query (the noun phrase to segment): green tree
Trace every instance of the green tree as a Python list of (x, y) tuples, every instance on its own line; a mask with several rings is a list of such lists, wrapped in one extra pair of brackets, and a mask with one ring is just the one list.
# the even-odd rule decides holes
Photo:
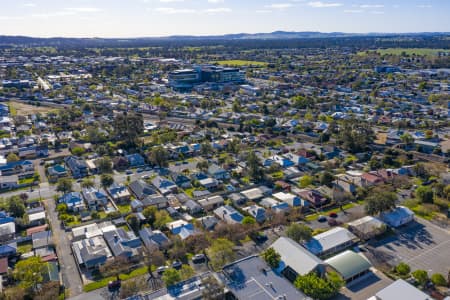
[(113, 124), (116, 140), (122, 140), (127, 141), (128, 145), (134, 145), (139, 135), (143, 133), (144, 129), (143, 124), (143, 118), (142, 114), (139, 114), (125, 112), (116, 116), (115, 116)]
[(264, 178), (263, 177), (263, 171), (261, 167), (260, 161), (254, 151), (252, 151), (248, 153), (247, 158), (247, 167), (249, 172), (249, 176), (254, 180), (259, 181)]
[(27, 290), (37, 286), (38, 284), (42, 283), (44, 279), (44, 275), (47, 270), (47, 263), (42, 262), (40, 257), (33, 256), (29, 258), (19, 261), (15, 266), (13, 273), (14, 278), (19, 281), (19, 286)]
[(100, 179), (102, 187), (104, 188), (108, 188), (109, 187), (114, 183), (114, 179), (111, 175), (107, 174), (102, 174)]
[(180, 268), (180, 273), (182, 280), (186, 280), (194, 276), (195, 274), (195, 272), (193, 268), (189, 265), (183, 264), (181, 270)]
[(182, 279), (182, 277), (179, 271), (175, 269), (171, 268), (170, 268), (163, 272), (162, 279), (163, 280), (167, 287), (171, 286), (181, 281)]
[(9, 198), (8, 203), (8, 210), (12, 215), (14, 217), (18, 218), (22, 218), (25, 214), (26, 211), (24, 203), (18, 196), (13, 196)]
[(67, 212), (68, 206), (67, 208), (67, 204), (63, 203), (61, 203), (57, 205), (56, 209), (59, 214), (63, 214)]
[(334, 176), (329, 172), (328, 171), (324, 171), (320, 176), (320, 183), (323, 185), (327, 185), (325, 186), (331, 187), (332, 185), (333, 179), (334, 181)]
[(153, 224), (155, 220), (155, 217), (158, 210), (155, 206), (147, 206), (142, 212), (142, 213), (147, 220), (147, 221), (150, 225), (154, 225)]
[(138, 231), (140, 226), (140, 222), (138, 218), (135, 214), (129, 214), (126, 218), (127, 223), (128, 223), (133, 230), (133, 231), (137, 232)]
[(152, 149), (149, 156), (149, 160), (155, 165), (159, 166), (160, 167), (167, 167), (168, 165), (169, 154), (167, 150), (165, 148), (161, 146), (157, 146)]
[(95, 186), (95, 184), (93, 180), (89, 178), (84, 178), (81, 183), (82, 184), (80, 184), (82, 188), (91, 188)]
[(8, 163), (13, 162), (19, 161), (20, 159), (17, 155), (12, 152), (11, 152), (7, 155), (6, 159), (7, 157), (7, 161)]
[(299, 180), (299, 183), (300, 187), (304, 188), (312, 184), (313, 180), (312, 176), (308, 175), (306, 175), (302, 176)]
[(249, 216), (245, 216), (242, 221), (242, 224), (245, 225), (252, 225), (256, 223), (256, 222), (254, 218)]
[(211, 245), (207, 251), (212, 267), (216, 270), (220, 269), (221, 267), (235, 259), (235, 252), (233, 251), (234, 243), (224, 238), (218, 238), (213, 241)]
[(396, 273), (397, 273), (404, 276), (410, 273), (410, 266), (403, 262), (400, 262), (395, 268)]
[(79, 147), (73, 147), (71, 151), (73, 155), (80, 157), (81, 156), (85, 153), (85, 150), (83, 148)]
[(428, 273), (424, 270), (420, 270), (420, 269), (413, 272), (412, 271), (412, 275), (417, 281), (420, 285), (424, 286), (427, 281), (429, 280), (428, 275)]
[(160, 229), (161, 229), (166, 226), (166, 224), (171, 222), (172, 220), (172, 219), (166, 211), (157, 211), (155, 214), (155, 219), (154, 224), (153, 222), (155, 228)]
[(304, 224), (293, 223), (287, 227), (286, 231), (286, 235), (290, 238), (297, 242), (302, 242), (310, 240), (312, 236), (312, 229)]
[(276, 268), (278, 267), (281, 260), (281, 256), (280, 255), (274, 248), (270, 247), (262, 253), (262, 257), (271, 268)]
[(68, 178), (60, 178), (57, 183), (57, 185), (56, 190), (63, 193), (64, 194), (72, 191), (73, 183), (72, 185), (72, 180)]
[(344, 120), (339, 128), (339, 132), (336, 138), (337, 143), (341, 145), (345, 149), (353, 153), (357, 153), (363, 151), (373, 142), (374, 136), (373, 130), (369, 124), (355, 119), (348, 120)]
[(400, 138), (403, 143), (407, 145), (409, 145), (413, 143), (414, 142), (414, 138), (408, 133), (406, 133), (402, 135), (401, 134)]
[(106, 157), (105, 157), (96, 161), (96, 164), (100, 173), (112, 173), (112, 162), (110, 158)]
[(380, 191), (378, 192), (374, 192), (369, 195), (366, 199), (365, 210), (370, 215), (375, 215), (388, 210), (395, 208), (395, 204), (397, 197), (395, 193), (387, 191)]
[(338, 281), (335, 279), (336, 275), (332, 275), (333, 279), (323, 278), (319, 277), (316, 273), (313, 272), (303, 276), (298, 276), (294, 283), (295, 287), (302, 291), (306, 295), (314, 299), (323, 300), (328, 299), (336, 295), (342, 286), (342, 280)]
[(429, 186), (420, 186), (415, 190), (415, 194), (419, 200), (420, 201), (423, 203), (433, 203), (434, 194), (432, 188)]
[(441, 286), (446, 287), (448, 284), (443, 275), (439, 273), (436, 273), (431, 276), (431, 281), (437, 286)]

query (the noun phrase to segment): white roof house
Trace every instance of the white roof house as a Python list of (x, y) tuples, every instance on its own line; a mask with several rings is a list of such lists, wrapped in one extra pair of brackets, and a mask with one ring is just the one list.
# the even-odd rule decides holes
[(326, 256), (340, 251), (345, 249), (354, 244), (357, 237), (347, 229), (342, 227), (336, 227), (320, 234), (313, 236), (312, 239), (305, 243), (305, 248), (309, 250), (312, 253), (319, 256)]
[(400, 299), (417, 300), (433, 300), (430, 296), (401, 279), (397, 280), (377, 293), (374, 298), (377, 300), (396, 300)]
[(381, 219), (390, 226), (395, 228), (401, 226), (410, 222), (414, 219), (414, 212), (412, 212), (409, 208), (402, 206), (398, 206), (395, 210), (388, 212), (382, 213), (381, 215)]

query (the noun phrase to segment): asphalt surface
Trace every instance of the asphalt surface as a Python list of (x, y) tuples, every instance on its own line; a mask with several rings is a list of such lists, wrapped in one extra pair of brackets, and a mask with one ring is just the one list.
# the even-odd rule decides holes
[(441, 228), (423, 219), (418, 218), (410, 224), (397, 230), (397, 234), (382, 240), (371, 245), (377, 253), (378, 256), (386, 255), (387, 263), (394, 266), (400, 262), (404, 262), (410, 265), (412, 271), (419, 269), (428, 271), (430, 275), (434, 273), (440, 273), (446, 276), (450, 268), (450, 231)]
[(70, 247), (70, 241), (68, 238), (68, 233), (61, 229), (60, 222), (57, 216), (55, 201), (52, 198), (45, 201), (47, 209), (47, 215), (52, 228), (53, 238), (55, 244), (60, 266), (61, 275), (64, 286), (70, 290), (70, 295), (75, 296), (80, 294), (83, 292), (82, 287), (83, 286), (77, 266)]

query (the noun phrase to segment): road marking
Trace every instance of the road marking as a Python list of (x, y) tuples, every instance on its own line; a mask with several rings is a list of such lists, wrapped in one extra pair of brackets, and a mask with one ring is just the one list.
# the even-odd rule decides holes
[(428, 254), (428, 253), (433, 251), (440, 247), (449, 243), (450, 243), (450, 240), (447, 240), (447, 241), (440, 244), (431, 248), (430, 248), (427, 250), (417, 255), (412, 258), (407, 260), (406, 262), (410, 262), (426, 254)]

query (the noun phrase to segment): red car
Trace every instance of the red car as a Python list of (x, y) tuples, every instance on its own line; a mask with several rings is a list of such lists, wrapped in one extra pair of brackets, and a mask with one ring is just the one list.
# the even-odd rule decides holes
[(329, 217), (332, 218), (337, 218), (338, 217), (337, 213), (333, 212), (331, 212), (330, 214), (329, 212)]

